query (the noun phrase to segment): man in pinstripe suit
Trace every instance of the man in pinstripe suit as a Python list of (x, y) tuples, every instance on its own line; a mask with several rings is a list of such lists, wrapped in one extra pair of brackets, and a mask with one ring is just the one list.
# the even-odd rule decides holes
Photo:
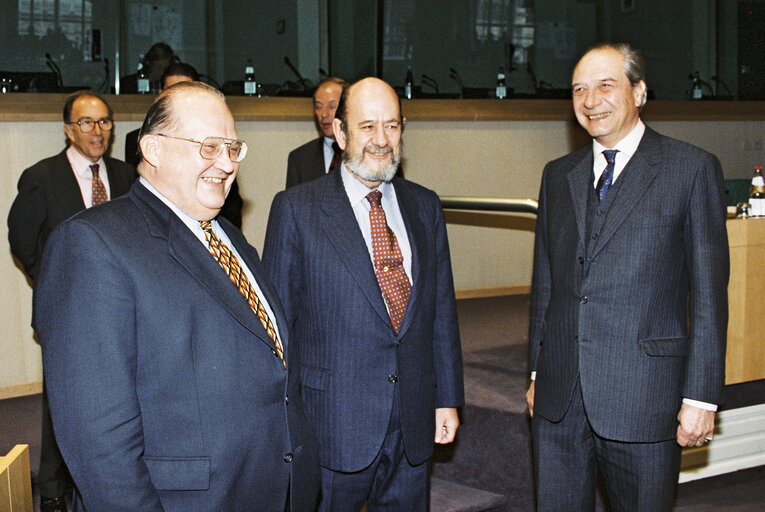
[(644, 125), (638, 116), (647, 93), (642, 58), (627, 44), (605, 44), (588, 51), (577, 64), (572, 77), (573, 105), (578, 121), (593, 138), (593, 144), (547, 164), (542, 179), (536, 235), (532, 294), (529, 362), (533, 380), (526, 395), (532, 418), (533, 452), (539, 511), (594, 511), (596, 473), (600, 470), (612, 511), (670, 511), (678, 478), (681, 446), (701, 446), (713, 437), (715, 411), (723, 389), (729, 265), (722, 172), (717, 158), (694, 146), (660, 135)]

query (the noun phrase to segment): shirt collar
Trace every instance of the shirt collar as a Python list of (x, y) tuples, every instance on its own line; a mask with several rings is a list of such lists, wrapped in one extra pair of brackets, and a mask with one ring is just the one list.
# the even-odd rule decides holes
[(618, 150), (621, 161), (628, 162), (636, 151), (639, 144), (645, 131), (645, 125), (638, 117), (638, 121), (635, 127), (622, 139), (612, 148), (607, 148), (593, 139), (593, 156), (597, 159), (605, 149), (613, 149)]
[[(370, 188), (354, 177), (343, 163), (341, 175), (344, 187), (352, 207), (354, 207), (364, 200), (368, 194), (374, 190)], [(382, 182), (377, 188), (382, 194), (384, 198), (390, 192), (392, 185), (390, 182)]]
[[(198, 220), (195, 219), (186, 214), (182, 211), (167, 198), (164, 196), (155, 188), (142, 176), (139, 179), (140, 183), (144, 186), (175, 213), (183, 223), (199, 237), (200, 233), (204, 236), (203, 231)], [(217, 222), (214, 218), (211, 222), (215, 230), (217, 226)]]
[(106, 170), (105, 162), (102, 156), (95, 162), (93, 162), (84, 157), (74, 146), (70, 145), (66, 152), (67, 157), (72, 167), (75, 174), (83, 178), (92, 178), (92, 172), (89, 166), (95, 163), (99, 165), (99, 173)]

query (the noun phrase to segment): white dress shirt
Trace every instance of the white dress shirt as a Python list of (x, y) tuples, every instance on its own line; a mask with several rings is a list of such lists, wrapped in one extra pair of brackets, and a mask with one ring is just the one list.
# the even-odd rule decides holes
[(323, 139), (323, 146), (324, 164), (325, 174), (329, 172), (330, 165), (334, 156), (335, 150), (334, 152), (333, 144), (336, 141), (330, 137), (325, 136)]
[(629, 161), (635, 153), (645, 131), (645, 126), (639, 118), (636, 126), (621, 140), (612, 148), (606, 148), (593, 139), (593, 172), (594, 176), (593, 185), (594, 189), (607, 164), (603, 151), (607, 149), (614, 149), (618, 151), (615, 156), (614, 170), (612, 182), (615, 182)]
[[(341, 174), (344, 187), (368, 250), (371, 260), (374, 266), (374, 255), (372, 243), (371, 226), (369, 216), (371, 206), (366, 196), (375, 189), (369, 188), (354, 177), (346, 167), (342, 165)], [(377, 188), (382, 194), (381, 202), (388, 225), (395, 235), (403, 258), (404, 269), (409, 280), (412, 284), (412, 275), (411, 270), (412, 262), (411, 249), (405, 225), (401, 214), (394, 186), (389, 182), (384, 182)]]
[(79, 186), (86, 209), (92, 207), (92, 184), (93, 178), (90, 166), (95, 163), (99, 164), (99, 177), (105, 188), (107, 195), (107, 199), (111, 199), (110, 189), (106, 167), (103, 157), (99, 158), (97, 162), (92, 162), (79, 153), (72, 145), (65, 152)]

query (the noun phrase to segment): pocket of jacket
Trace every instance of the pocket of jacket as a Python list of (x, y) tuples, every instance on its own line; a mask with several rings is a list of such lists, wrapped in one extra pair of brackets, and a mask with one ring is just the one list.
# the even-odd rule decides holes
[(210, 470), (210, 457), (144, 457), (144, 461), (147, 466), (154, 487), (159, 490), (209, 490)]
[(648, 339), (640, 340), (640, 344), (645, 352), (651, 356), (672, 356), (679, 357), (688, 355), (688, 337), (677, 337), (675, 338), (666, 338)]
[(318, 390), (323, 390), (327, 389), (331, 373), (329, 370), (312, 366), (305, 366), (301, 365), (300, 370), (300, 383), (302, 387), (305, 387)]

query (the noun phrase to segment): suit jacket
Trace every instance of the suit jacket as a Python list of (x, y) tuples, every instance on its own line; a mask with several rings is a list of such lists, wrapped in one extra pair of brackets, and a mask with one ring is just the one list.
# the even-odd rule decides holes
[(323, 149), (324, 137), (321, 136), (295, 149), (289, 153), (286, 183), (287, 188), (319, 178), (326, 175)]
[[(42, 160), (23, 172), (18, 183), (18, 194), (11, 207), (8, 218), (9, 238), (12, 253), (16, 256), (33, 283), (36, 281), (42, 255), (48, 236), (63, 221), (85, 208), (80, 188), (64, 150), (57, 155)], [(104, 156), (110, 189), (109, 199), (116, 198), (126, 193), (137, 176), (134, 168), (124, 162)]]
[(400, 400), (400, 418), (406, 457), (414, 465), (432, 456), (436, 407), (459, 407), (464, 403), (461, 353), (447, 233), (437, 194), (400, 178), (392, 179), (412, 250), (412, 290), (399, 334), (393, 330), (368, 252), (338, 172), (279, 193), (272, 204), (264, 248), (264, 264), (282, 301), (301, 364), (301, 391), (319, 438), (321, 464), (335, 471), (356, 471), (367, 467), (377, 455), (385, 436), (397, 387)]
[[(609, 202), (587, 211), (587, 203), (593, 179), (593, 158), (591, 145), (547, 164), (542, 180), (535, 245), (530, 332), (530, 369), (536, 372), (534, 413), (558, 422), (566, 411), (578, 378), (590, 425), (600, 436), (621, 441), (649, 442), (674, 439), (682, 397), (719, 404), (724, 380), (729, 260), (725, 221), (726, 211), (722, 172), (717, 158), (693, 146), (660, 135), (647, 127), (637, 150), (618, 179), (622, 182)], [(591, 232), (586, 227), (590, 213)]]
[(320, 482), (315, 440), (298, 393), (297, 366), (291, 359), (291, 337), (278, 299), (264, 274), (256, 252), (234, 226), (222, 218), (220, 224), (255, 277), (275, 315), (290, 372), (285, 371), (263, 326), (237, 289), (204, 246), (168, 207), (139, 182), (122, 198), (84, 212), (61, 225), (51, 236), (37, 286), (37, 322), (56, 438), (79, 493), (75, 510), (102, 511), (284, 511), (289, 487), (293, 511), (313, 510)]

